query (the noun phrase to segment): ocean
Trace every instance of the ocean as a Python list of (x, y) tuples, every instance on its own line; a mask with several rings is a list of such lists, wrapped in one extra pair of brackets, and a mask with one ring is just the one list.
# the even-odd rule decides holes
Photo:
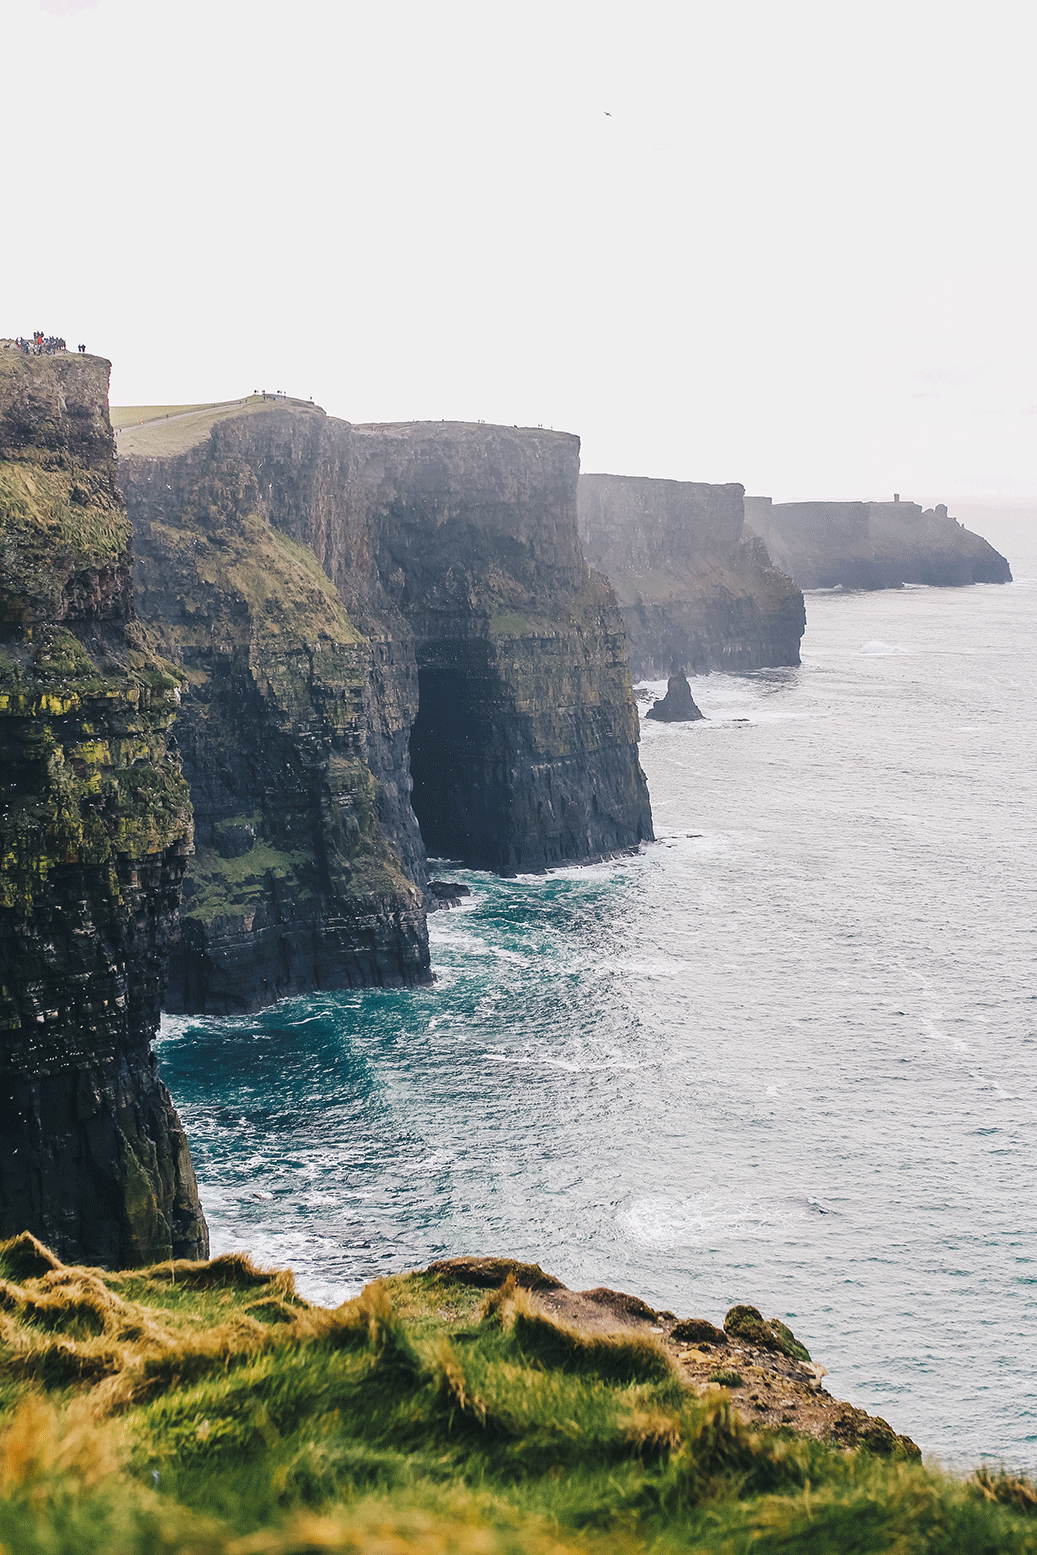
[(437, 866), (472, 889), (466, 905), (429, 919), (436, 985), (416, 991), (368, 990), (294, 999), (246, 1019), (165, 1018), (157, 1051), (190, 1141), (215, 1252), (247, 1248), (263, 1263), (292, 1266), (310, 1298), (334, 1304), (374, 1277), (461, 1253), (500, 1253), (538, 1262), (576, 1289), (606, 1283), (678, 1313), (718, 1321), (738, 1301), (784, 1319), (828, 1372), (829, 1391), (883, 1417), (950, 1468), (986, 1460), (1034, 1472), (1037, 1451), (1037, 551), (1004, 546), (1018, 579), (1012, 586), (809, 594), (802, 667), (692, 681), (704, 722), (641, 728), (658, 841), (631, 859), (512, 880)]

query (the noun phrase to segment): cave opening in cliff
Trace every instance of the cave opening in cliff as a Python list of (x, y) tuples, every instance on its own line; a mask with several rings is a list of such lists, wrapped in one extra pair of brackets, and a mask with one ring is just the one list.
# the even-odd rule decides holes
[(410, 736), (412, 804), (428, 855), (460, 861), (469, 867), (499, 870), (507, 866), (507, 807), (501, 776), (501, 731), (490, 723), (482, 707), (471, 665), (437, 664), (419, 665), (419, 708)]

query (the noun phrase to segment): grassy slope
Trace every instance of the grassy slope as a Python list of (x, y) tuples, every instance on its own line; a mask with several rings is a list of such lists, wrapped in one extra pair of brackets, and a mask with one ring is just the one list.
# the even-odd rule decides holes
[(294, 409), (319, 410), (309, 402), (271, 396), (251, 395), (239, 400), (190, 406), (111, 407), (110, 412), (112, 424), (117, 433), (118, 451), (121, 457), (138, 456), (152, 458), (173, 457), (202, 442), (217, 422), (260, 411), (289, 406)]
[(0, 1543), (8, 1555), (173, 1552), (288, 1555), (327, 1551), (572, 1555), (576, 1552), (709, 1551), (1037, 1551), (1037, 1521), (1024, 1514), (1033, 1497), (1025, 1483), (989, 1480), (962, 1484), (914, 1462), (876, 1459), (864, 1450), (846, 1453), (807, 1438), (751, 1430), (719, 1390), (700, 1398), (679, 1379), (666, 1352), (648, 1337), (580, 1334), (542, 1315), (513, 1279), (488, 1297), (442, 1274), (407, 1275), (378, 1283), (334, 1312), (311, 1307), (296, 1295), (290, 1274), (263, 1274), (241, 1256), (116, 1274), (60, 1267), (28, 1237), (0, 1247)]

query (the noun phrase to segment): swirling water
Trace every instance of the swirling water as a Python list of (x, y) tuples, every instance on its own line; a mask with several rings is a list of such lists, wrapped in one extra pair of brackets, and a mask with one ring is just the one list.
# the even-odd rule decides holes
[(188, 1131), (216, 1252), (245, 1246), (265, 1261), (293, 1265), (308, 1295), (335, 1302), (371, 1277), (460, 1252), (503, 1252), (538, 1261), (573, 1286), (610, 1283), (684, 1314), (720, 1320), (730, 1303), (746, 1300), (786, 1319), (828, 1369), (830, 1391), (884, 1416), (949, 1465), (987, 1457), (1032, 1471), (1037, 1464), (1037, 984), (1037, 569), (1008, 587), (810, 596), (802, 668), (694, 682), (706, 723), (643, 727), (642, 752), (660, 841), (631, 860), (509, 881), (451, 870), (473, 888), (470, 903), (429, 920), (437, 982), (431, 989), (330, 994), (295, 1000), (242, 1020), (166, 1019), (159, 1059)]

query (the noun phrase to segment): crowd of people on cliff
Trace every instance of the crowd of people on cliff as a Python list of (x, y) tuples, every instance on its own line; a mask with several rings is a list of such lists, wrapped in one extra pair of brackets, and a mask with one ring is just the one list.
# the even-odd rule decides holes
[[(69, 349), (64, 338), (45, 335), (44, 331), (34, 331), (30, 340), (21, 336), (17, 337), (16, 345), (22, 354), (40, 356), (65, 352)], [(76, 349), (78, 353), (85, 354), (86, 349), (85, 344), (79, 344)]]

